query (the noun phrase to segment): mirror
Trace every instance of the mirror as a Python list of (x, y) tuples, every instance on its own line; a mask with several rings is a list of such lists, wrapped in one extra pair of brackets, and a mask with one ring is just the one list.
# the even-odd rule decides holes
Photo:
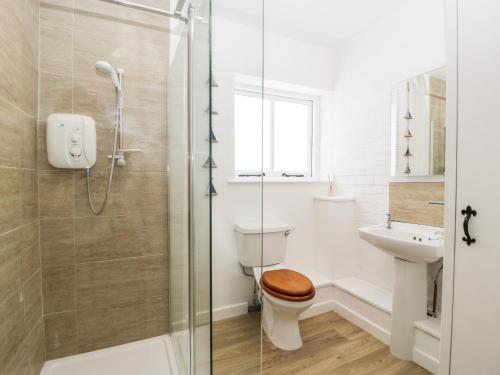
[(444, 175), (445, 171), (446, 106), (446, 69), (443, 67), (432, 71), (415, 76), (392, 86), (391, 107), (391, 176), (435, 176)]

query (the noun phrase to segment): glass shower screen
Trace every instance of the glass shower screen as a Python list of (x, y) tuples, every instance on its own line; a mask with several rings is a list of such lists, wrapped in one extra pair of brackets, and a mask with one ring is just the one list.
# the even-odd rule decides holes
[(211, 241), (210, 232), (212, 195), (210, 186), (211, 176), (211, 153), (210, 128), (211, 124), (210, 75), (210, 0), (196, 0), (188, 4), (186, 13), (187, 21), (171, 20), (171, 29), (167, 111), (168, 121), (169, 248), (170, 252), (170, 330), (180, 374), (210, 374), (211, 321), (210, 316), (211, 291), (210, 284), (211, 272), (210, 261)]

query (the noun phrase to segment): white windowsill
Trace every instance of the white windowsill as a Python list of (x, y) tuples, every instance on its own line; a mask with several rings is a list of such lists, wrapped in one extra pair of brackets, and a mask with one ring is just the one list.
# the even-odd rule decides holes
[(327, 183), (327, 181), (316, 178), (306, 177), (291, 177), (287, 178), (277, 177), (266, 177), (263, 179), (259, 177), (234, 177), (228, 179), (227, 182), (229, 184), (259, 184), (263, 182), (266, 184), (285, 184), (289, 183), (298, 184), (302, 183), (317, 184)]
[(354, 202), (355, 198), (352, 196), (337, 196), (319, 195), (315, 195), (313, 198), (314, 200), (319, 201), (338, 202)]

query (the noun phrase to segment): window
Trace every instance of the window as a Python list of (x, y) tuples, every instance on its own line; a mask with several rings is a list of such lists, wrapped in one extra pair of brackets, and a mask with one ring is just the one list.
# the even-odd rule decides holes
[(235, 94), (235, 172), (237, 176), (258, 176), (263, 171), (266, 177), (312, 177), (313, 114), (314, 101), (310, 99), (299, 98), (295, 96), (277, 95), (265, 95), (263, 99), (261, 94), (257, 92), (238, 90)]

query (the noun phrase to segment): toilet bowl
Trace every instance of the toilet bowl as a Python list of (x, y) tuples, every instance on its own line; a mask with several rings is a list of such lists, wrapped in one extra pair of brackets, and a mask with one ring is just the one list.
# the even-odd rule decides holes
[(267, 271), (263, 273), (259, 284), (261, 287), (263, 310), (263, 328), (270, 341), (277, 347), (284, 350), (298, 350), (303, 344), (299, 327), (299, 316), (314, 303), (315, 291), (311, 281), (304, 275), (292, 270), (286, 269)]
[(235, 223), (235, 228), (239, 261), (243, 268), (252, 269), (256, 283), (260, 288), (259, 292), (262, 296), (263, 312), (263, 326), (267, 336), (276, 347), (285, 350), (296, 350), (303, 346), (299, 328), (299, 316), (314, 303), (315, 289), (308, 277), (298, 272), (285, 268), (284, 263), (287, 246), (287, 239), (293, 229), (290, 225), (282, 222), (268, 222), (255, 221)]

